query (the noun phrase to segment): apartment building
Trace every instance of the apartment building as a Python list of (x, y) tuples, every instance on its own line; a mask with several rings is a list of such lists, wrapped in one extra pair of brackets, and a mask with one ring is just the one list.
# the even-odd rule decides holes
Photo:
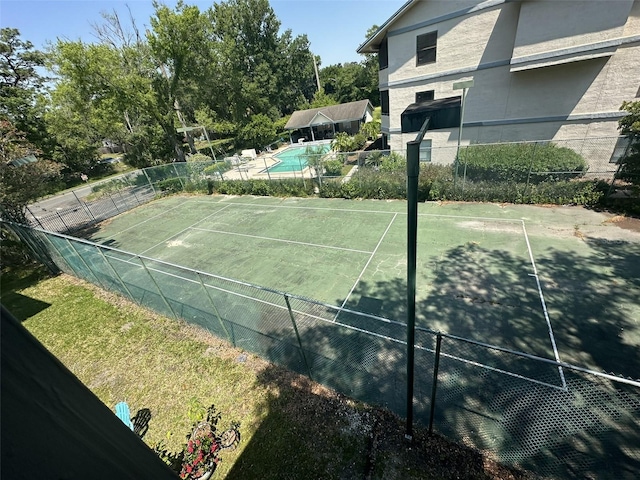
[[(410, 0), (357, 49), (359, 53), (377, 53), (379, 58), (379, 84), (382, 108), (382, 132), (387, 145), (394, 150), (405, 150), (407, 141), (415, 139), (420, 122), (409, 121), (422, 111), (426, 115), (441, 107), (450, 109), (462, 106), (462, 94), (465, 93), (462, 144), (471, 144), (516, 141), (609, 138), (606, 149), (613, 155), (616, 148), (617, 122), (625, 114), (619, 110), (622, 102), (640, 98), (640, 1), (634, 0)], [(425, 137), (425, 148), (455, 145), (458, 140), (458, 127), (430, 129)], [(464, 90), (453, 89), (468, 80), (473, 80), (473, 86)], [(453, 153), (436, 161), (452, 162), (456, 155), (450, 148)]]

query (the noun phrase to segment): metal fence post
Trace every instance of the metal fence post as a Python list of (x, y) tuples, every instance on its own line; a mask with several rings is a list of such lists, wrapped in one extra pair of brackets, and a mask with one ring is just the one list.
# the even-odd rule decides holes
[(130, 299), (139, 305), (142, 304), (132, 295), (130, 291), (121, 277), (115, 269), (108, 260), (101, 248), (97, 247), (96, 248), (102, 257), (104, 261), (109, 267), (112, 271), (125, 290)]
[(149, 277), (158, 291), (159, 294), (165, 304), (173, 314), (175, 319), (179, 320), (178, 316), (158, 285), (153, 276), (152, 276), (144, 262), (140, 256), (135, 256), (140, 262), (144, 269), (146, 273)]
[(25, 206), (26, 210), (28, 211), (35, 220), (40, 227), (40, 228), (45, 229), (45, 228), (40, 221), (33, 213), (29, 208), (28, 206)]
[(80, 205), (86, 210), (90, 217), (93, 221), (97, 221), (96, 220), (92, 213), (86, 204), (86, 203), (81, 201), (73, 189), (72, 192), (72, 193)]
[(301, 174), (303, 182), (303, 184), (306, 191), (306, 183), (303, 172), (303, 168), (300, 157), (298, 157), (299, 162), (301, 169)]
[(529, 187), (530, 183), (530, 177), (532, 172), (534, 160), (535, 160), (535, 155), (538, 144), (538, 142), (535, 142), (534, 145), (530, 163), (530, 167), (528, 173), (527, 179), (524, 192), (523, 193), (523, 202), (526, 197), (526, 193)]
[(175, 163), (172, 164), (175, 172), (178, 179), (181, 184), (183, 192), (185, 189), (185, 187), (183, 182), (178, 171), (176, 165), (175, 167)]
[(267, 166), (266, 157), (266, 155), (263, 159), (265, 165), (265, 169), (269, 180), (271, 181), (271, 175), (270, 177), (269, 167)]
[(305, 366), (307, 370), (308, 377), (313, 381), (312, 374), (305, 355), (302, 345), (299, 333), (290, 303), (288, 294), (284, 294), (285, 301), (288, 309), (289, 313), (293, 326), (298, 342), (302, 359)]
[(75, 272), (73, 268), (71, 267), (62, 253), (50, 238), (51, 234), (47, 232), (42, 232), (42, 238), (49, 244), (51, 251), (55, 252), (61, 261), (61, 263), (65, 263), (68, 271), (66, 271), (53, 259), (49, 250), (45, 250), (48, 256), (59, 271), (66, 273), (69, 271)]
[(113, 195), (110, 194), (109, 197), (114, 205), (115, 208), (119, 215), (121, 213), (114, 199), (113, 200)]
[(96, 281), (97, 285), (109, 292), (109, 287), (108, 289), (97, 276), (94, 271), (87, 263), (83, 257), (78, 251), (68, 238), (66, 240), (67, 243), (78, 257), (79, 257), (81, 261), (87, 270)]
[[(468, 155), (465, 155), (465, 160), (463, 172), (462, 192), (462, 199), (460, 200), (464, 200), (464, 193), (466, 181), (467, 168), (468, 162)], [(468, 146), (464, 148), (466, 149), (465, 150), (469, 148), (469, 146)]]
[(436, 397), (437, 386), (439, 366), (441, 343), (442, 337), (439, 331), (436, 338), (436, 346), (434, 364), (432, 387), (431, 400), (430, 410), (429, 431), (430, 434), (433, 433), (433, 425), (435, 413)]
[(235, 346), (236, 346), (234, 341), (232, 337), (226, 327), (212, 298), (201, 277), (200, 272), (196, 272), (196, 274), (202, 287), (207, 295), (208, 298), (216, 316), (222, 328), (226, 334), (229, 341)]
[(157, 193), (154, 186), (149, 177), (147, 173), (146, 174), (146, 169), (142, 169), (142, 171), (144, 174), (148, 182), (150, 187), (152, 188), (155, 197), (157, 194)]
[(62, 217), (58, 211), (56, 211), (56, 213), (58, 217), (61, 221), (63, 225), (64, 226), (66, 231), (70, 231), (69, 227), (67, 225)]

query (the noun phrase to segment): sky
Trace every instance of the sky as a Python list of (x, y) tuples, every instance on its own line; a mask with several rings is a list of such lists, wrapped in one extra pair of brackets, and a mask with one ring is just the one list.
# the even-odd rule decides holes
[[(321, 56), (321, 66), (362, 60), (362, 56), (356, 53), (358, 46), (364, 42), (367, 30), (375, 24), (380, 26), (404, 4), (407, 0), (270, 0), (270, 4), (281, 23), (281, 32), (290, 28), (294, 36), (307, 34), (313, 54)], [(0, 0), (0, 27), (18, 28), (21, 40), (30, 40), (37, 49), (45, 50), (49, 42), (54, 43), (56, 39), (81, 40), (88, 43), (95, 42), (96, 38), (92, 33), (92, 24), (102, 24), (101, 12), (117, 11), (122, 21), (128, 18), (127, 4), (139, 29), (143, 31), (153, 13), (152, 0)], [(202, 12), (212, 5), (214, 1), (184, 0), (188, 5), (197, 5)], [(176, 0), (164, 0), (163, 3), (171, 7), (175, 6)]]

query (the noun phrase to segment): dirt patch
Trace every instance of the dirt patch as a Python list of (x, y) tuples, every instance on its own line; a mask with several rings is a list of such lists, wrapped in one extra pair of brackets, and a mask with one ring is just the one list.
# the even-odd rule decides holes
[(627, 217), (618, 215), (613, 217), (604, 223), (611, 223), (622, 229), (640, 233), (640, 219), (635, 218), (631, 217)]

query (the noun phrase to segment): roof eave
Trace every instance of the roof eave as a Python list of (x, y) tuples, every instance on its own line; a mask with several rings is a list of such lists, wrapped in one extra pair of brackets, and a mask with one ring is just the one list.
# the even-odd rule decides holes
[(361, 54), (370, 53), (377, 53), (379, 49), (379, 45), (386, 34), (390, 26), (401, 16), (415, 3), (420, 0), (408, 0), (404, 5), (380, 26), (376, 32), (357, 48), (356, 52)]

